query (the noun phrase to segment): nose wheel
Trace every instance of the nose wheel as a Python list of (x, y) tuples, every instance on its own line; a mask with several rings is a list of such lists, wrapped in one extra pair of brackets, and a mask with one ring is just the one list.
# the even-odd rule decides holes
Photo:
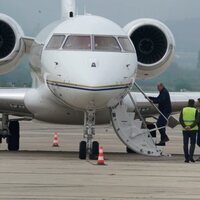
[(79, 157), (81, 160), (85, 160), (87, 155), (87, 146), (86, 141), (81, 141), (79, 147)]
[(81, 141), (79, 148), (79, 158), (82, 159), (82, 160), (87, 158), (88, 155), (89, 159), (97, 159), (97, 158), (99, 151), (99, 144), (97, 141), (93, 141), (93, 138), (95, 134), (95, 112), (94, 110), (90, 110), (86, 112), (85, 111), (84, 120), (84, 141)]
[(90, 155), (90, 159), (94, 160), (98, 159), (99, 149), (99, 143), (96, 141), (95, 140), (92, 144), (92, 150)]
[(87, 145), (86, 141), (82, 141), (80, 142), (79, 151), (79, 159), (84, 160), (88, 157), (86, 156), (89, 155), (89, 159), (94, 160), (96, 160), (98, 158), (99, 150), (99, 143), (96, 141), (92, 142), (92, 147), (91, 152), (92, 153), (88, 154)]

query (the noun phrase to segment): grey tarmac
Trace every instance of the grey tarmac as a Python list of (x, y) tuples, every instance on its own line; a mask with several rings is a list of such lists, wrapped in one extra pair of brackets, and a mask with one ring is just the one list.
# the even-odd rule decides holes
[[(200, 199), (200, 162), (185, 164), (182, 152), (182, 139), (180, 126), (174, 130), (168, 129), (170, 141), (165, 151), (173, 156), (169, 157), (162, 157), (158, 158), (152, 157), (146, 157), (134, 154), (126, 154), (124, 146), (118, 139), (110, 126), (106, 127), (98, 127), (96, 133), (96, 138), (104, 148), (105, 153), (105, 166), (96, 165), (96, 161), (83, 161), (78, 159), (78, 144), (82, 138), (82, 127), (70, 126), (64, 126), (41, 123), (27, 122), (21, 122), (21, 152), (7, 152), (5, 140), (1, 146), (0, 157), (0, 199), (5, 200), (25, 199), (30, 200), (58, 200), (62, 199), (71, 200), (117, 200), (150, 199), (154, 200), (167, 199), (181, 200)], [(52, 147), (53, 135), (54, 131), (59, 133), (59, 143), (60, 147)], [(197, 148), (196, 157), (199, 155), (199, 148)]]

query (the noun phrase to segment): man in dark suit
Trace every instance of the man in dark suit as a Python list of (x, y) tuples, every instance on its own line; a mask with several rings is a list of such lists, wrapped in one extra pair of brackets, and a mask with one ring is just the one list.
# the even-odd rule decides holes
[[(159, 116), (156, 124), (159, 129), (159, 130), (161, 137), (161, 141), (156, 145), (159, 145), (164, 146), (167, 141), (168, 143), (169, 139), (166, 133), (166, 129), (165, 127), (167, 124), (167, 120), (165, 119), (168, 119), (172, 111), (171, 101), (170, 96), (168, 91), (165, 87), (163, 83), (159, 83), (157, 86), (157, 88), (159, 92), (159, 96), (157, 97), (149, 97), (149, 98), (154, 104), (158, 104), (158, 107), (161, 112), (163, 115), (160, 114)], [(161, 128), (162, 127), (164, 128)]]

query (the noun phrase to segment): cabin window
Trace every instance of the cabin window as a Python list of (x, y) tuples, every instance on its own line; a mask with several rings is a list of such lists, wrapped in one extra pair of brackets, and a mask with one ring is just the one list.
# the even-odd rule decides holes
[(120, 37), (118, 38), (120, 43), (122, 47), (125, 52), (135, 52), (133, 46), (128, 38), (124, 37)]
[(63, 47), (63, 49), (70, 50), (91, 50), (91, 40), (90, 36), (75, 36), (72, 35), (68, 36), (68, 37)]
[(115, 52), (121, 52), (121, 49), (116, 39), (117, 38), (115, 38), (111, 36), (94, 36), (94, 48), (96, 51), (100, 51)]
[(62, 45), (65, 39), (65, 35), (53, 35), (49, 42), (47, 46), (47, 49), (57, 49), (61, 48)]

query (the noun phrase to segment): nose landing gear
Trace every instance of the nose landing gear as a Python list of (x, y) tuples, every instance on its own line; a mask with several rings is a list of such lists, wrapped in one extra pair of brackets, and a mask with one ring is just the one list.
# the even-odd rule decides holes
[(89, 111), (85, 112), (84, 119), (84, 139), (87, 141), (81, 141), (79, 148), (79, 158), (82, 159), (86, 159), (88, 154), (89, 158), (90, 159), (96, 159), (98, 155), (99, 151), (99, 144), (97, 141), (93, 141), (93, 138), (95, 134), (95, 111), (93, 110), (87, 110)]

